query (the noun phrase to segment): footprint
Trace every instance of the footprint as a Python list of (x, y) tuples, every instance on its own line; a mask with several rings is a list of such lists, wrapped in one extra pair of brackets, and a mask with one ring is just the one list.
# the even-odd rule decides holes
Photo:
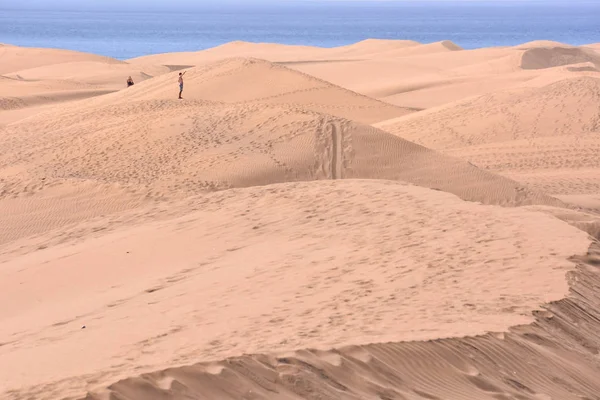
[(507, 384), (520, 391), (522, 391), (532, 395), (537, 393), (528, 387), (523, 384), (522, 383), (515, 380), (509, 378), (505, 378), (504, 380)]
[(146, 293), (153, 293), (160, 290), (164, 288), (163, 286), (155, 286), (157, 287), (150, 288), (145, 290)]
[(441, 400), (440, 398), (434, 395), (424, 392), (417, 390), (413, 390), (414, 393), (423, 398), (431, 400)]
[(483, 391), (491, 393), (503, 393), (503, 391), (486, 380), (479, 376), (471, 376), (467, 378), (478, 388)]

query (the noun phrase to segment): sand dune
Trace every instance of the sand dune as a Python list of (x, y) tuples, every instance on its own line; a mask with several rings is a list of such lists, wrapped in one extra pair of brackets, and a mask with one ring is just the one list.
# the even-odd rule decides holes
[[(564, 79), (541, 88), (509, 90), (471, 99), (410, 116), (376, 124), (377, 126), (432, 148), (445, 149), (495, 143), (521, 139), (525, 140), (557, 136), (573, 136), (600, 131), (600, 125), (598, 125), (600, 96), (600, 78), (582, 77), (573, 79)], [(426, 124), (429, 128), (424, 130)]]
[(330, 49), (326, 49), (328, 58), (335, 59), (361, 60), (374, 58), (379, 59), (395, 58), (434, 53), (463, 50), (459, 46), (450, 41), (446, 41), (424, 44), (412, 41), (394, 40), (371, 40), (366, 40), (350, 45)]
[[(350, 45), (333, 48), (322, 48), (306, 46), (291, 46), (263, 43), (236, 42), (197, 52), (173, 53), (141, 57), (127, 61), (132, 63), (197, 66), (232, 57), (258, 58), (280, 63), (360, 93), (400, 106), (412, 108), (429, 108), (470, 96), (485, 94), (510, 87), (517, 87), (553, 67), (580, 64), (587, 61), (597, 62), (593, 52), (561, 43), (548, 41), (536, 41), (513, 47), (483, 49), (460, 51), (460, 47), (449, 41), (424, 44), (410, 41), (394, 40), (367, 40)], [(575, 68), (569, 72), (585, 72), (598, 70), (592, 63), (583, 70)]]
[[(97, 238), (50, 248), (3, 263), (0, 282), (0, 303), (14, 302), (12, 307), (0, 309), (0, 338), (7, 343), (0, 347), (1, 392), (9, 389), (43, 400), (82, 395), (82, 390), (102, 386), (115, 379), (156, 369), (245, 353), (393, 341), (420, 340), (503, 331), (512, 325), (531, 322), (531, 311), (541, 303), (562, 298), (568, 289), (563, 275), (574, 266), (566, 257), (585, 253), (590, 243), (585, 233), (545, 214), (467, 203), (449, 194), (391, 182), (346, 180), (290, 184), (225, 191), (165, 207), (172, 217), (161, 220), (160, 209), (151, 208), (132, 221), (123, 215), (124, 228), (117, 219), (100, 221), (96, 228), (117, 229)], [(43, 388), (33, 386), (39, 382), (48, 382)], [(53, 366), (60, 356), (60, 369)]]
[(0, 97), (0, 126), (11, 123), (46, 110), (61, 103), (102, 95), (125, 88), (127, 76), (131, 76), (136, 83), (171, 71), (167, 66), (141, 65), (134, 65), (106, 57), (64, 50), (25, 48), (13, 46), (2, 46), (0, 50), (1, 64), (0, 71)]
[[(185, 99), (231, 103), (283, 104), (297, 106), (346, 118), (365, 123), (372, 123), (396, 116), (405, 115), (415, 110), (401, 108), (366, 97), (305, 74), (263, 60), (236, 58), (227, 59), (189, 70), (185, 77)], [(128, 99), (169, 99), (176, 98), (178, 92), (177, 81), (177, 72), (133, 88), (126, 92)]]
[(109, 396), (134, 398), (142, 392), (146, 399), (180, 399), (192, 397), (230, 399), (248, 398), (297, 399), (314, 398), (355, 400), (369, 398), (392, 399), (475, 399), (479, 400), (518, 399), (554, 399), (577, 400), (584, 398), (593, 399), (600, 390), (599, 382), (596, 377), (600, 371), (595, 354), (600, 343), (595, 333), (600, 329), (597, 305), (600, 301), (596, 288), (600, 282), (592, 264), (600, 261), (600, 252), (595, 248), (576, 272), (570, 275), (573, 287), (570, 298), (546, 306), (546, 310), (536, 313), (536, 323), (514, 328), (508, 333), (494, 333), (479, 337), (407, 343), (392, 343), (349, 346), (331, 351), (307, 350), (266, 355), (262, 354), (245, 355), (216, 362), (206, 362), (179, 368), (171, 368), (117, 382), (105, 393), (87, 396), (85, 400), (101, 400)]
[[(3, 195), (14, 198), (26, 194), (44, 197), (45, 191), (57, 185), (70, 185), (72, 181), (88, 181), (102, 185), (117, 185), (139, 196), (156, 199), (179, 198), (206, 191), (293, 181), (364, 178), (399, 180), (456, 194), (464, 199), (490, 204), (511, 205), (536, 204), (559, 205), (563, 203), (541, 193), (528, 190), (518, 183), (482, 170), (459, 159), (446, 156), (369, 126), (299, 108), (253, 104), (223, 104), (208, 102), (170, 100), (153, 100), (137, 101), (128, 98), (124, 102), (92, 107), (87, 104), (97, 100), (87, 100), (78, 108), (54, 112), (54, 118), (41, 114), (7, 127), (0, 133), (5, 151), (0, 157), (0, 177), (3, 183)], [(39, 229), (47, 223), (36, 220), (21, 225)], [(127, 196), (123, 198), (128, 205), (131, 201)], [(144, 91), (141, 84), (136, 90)]]
[(480, 167), (497, 172), (537, 189), (554, 194), (592, 194), (600, 192), (600, 164), (596, 155), (600, 148), (600, 79), (587, 77), (565, 79), (543, 87), (500, 92), (465, 101), (416, 115), (376, 124), (380, 128), (421, 144), (470, 161)]
[(83, 83), (56, 79), (36, 80), (29, 81), (17, 78), (18, 77), (0, 76), (0, 88), (2, 88), (2, 94), (3, 98), (12, 98), (17, 99), (28, 96), (35, 95), (41, 95), (50, 92), (55, 92), (55, 93), (72, 91), (76, 90), (93, 89), (90, 85)]
[(82, 61), (78, 62), (62, 62), (58, 64), (52, 64), (39, 67), (16, 71), (5, 75), (5, 76), (26, 81), (50, 81), (73, 82), (95, 86), (100, 86), (104, 89), (121, 89), (125, 87), (125, 82), (128, 76), (132, 76), (134, 82), (140, 82), (150, 78), (170, 72), (170, 68), (163, 66), (144, 66), (121, 63), (90, 61)]
[[(123, 62), (78, 52), (0, 46), (0, 388), (0, 399), (156, 400), (201, 398), (238, 399), (444, 399), (475, 400), (592, 399), (598, 392), (598, 270), (600, 227), (600, 75), (596, 50), (540, 40), (513, 47), (465, 50), (449, 41), (434, 43), (372, 39), (335, 48), (235, 42), (198, 52), (154, 55)], [(186, 70), (184, 100), (178, 100), (177, 74)], [(123, 88), (129, 74), (137, 85)]]
[(309, 61), (345, 60), (361, 58), (420, 46), (419, 42), (404, 40), (392, 40), (369, 39), (348, 45), (331, 48), (323, 48), (310, 46), (285, 45), (273, 43), (256, 43), (239, 41), (227, 43), (213, 48), (195, 52), (185, 52), (151, 55), (133, 58), (127, 61), (133, 64), (189, 65), (196, 66), (224, 58), (255, 58), (264, 59), (274, 62)]
[(515, 46), (515, 48), (520, 49), (548, 48), (552, 47), (559, 48), (572, 48), (576, 47), (568, 44), (555, 41), (543, 40), (532, 41), (528, 42)]
[(600, 55), (593, 51), (582, 48), (554, 47), (550, 48), (544, 47), (527, 49), (522, 55), (521, 68), (526, 69), (540, 69), (587, 62), (593, 63), (596, 67), (600, 67)]
[[(253, 57), (277, 62), (352, 90), (400, 106), (412, 108), (429, 108), (470, 96), (485, 94), (510, 87), (516, 87), (559, 66), (573, 66), (562, 71), (571, 73), (597, 71), (597, 54), (586, 47), (576, 47), (551, 41), (536, 41), (513, 47), (495, 48), (460, 51), (460, 47), (449, 41), (424, 44), (408, 41), (384, 40), (367, 40), (355, 44), (333, 48), (324, 48), (240, 42), (232, 43), (199, 52), (154, 55), (128, 60), (133, 63), (145, 63), (171, 65), (202, 65), (229, 57)], [(583, 69), (578, 65), (586, 62), (591, 64)]]
[(541, 77), (551, 76), (572, 77), (578, 72), (598, 72), (598, 55), (581, 48), (546, 48), (538, 47), (524, 50), (509, 48), (501, 48), (433, 53), (388, 59), (377, 58), (345, 63), (341, 66), (332, 64), (294, 64), (289, 66), (356, 91), (403, 107), (430, 108), (471, 96), (490, 93), (512, 87), (519, 87), (531, 80)]
[(48, 65), (63, 63), (85, 61), (94, 61), (104, 63), (120, 64), (124, 62), (107, 57), (73, 51), (56, 49), (34, 48), (0, 45), (0, 58), (2, 62), (0, 66), (0, 74), (2, 75), (16, 71)]
[(113, 89), (98, 88), (84, 83), (69, 81), (50, 79), (39, 81), (26, 81), (19, 79), (0, 76), (0, 126), (14, 122), (66, 102), (98, 96), (113, 92)]

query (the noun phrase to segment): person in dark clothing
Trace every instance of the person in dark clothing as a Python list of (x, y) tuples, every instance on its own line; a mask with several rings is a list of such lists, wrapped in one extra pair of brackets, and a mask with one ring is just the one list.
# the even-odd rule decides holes
[(183, 80), (183, 74), (184, 76), (186, 72), (185, 70), (182, 74), (180, 71), (178, 81), (180, 90), (179, 93), (179, 99), (182, 99), (183, 85), (184, 85)]

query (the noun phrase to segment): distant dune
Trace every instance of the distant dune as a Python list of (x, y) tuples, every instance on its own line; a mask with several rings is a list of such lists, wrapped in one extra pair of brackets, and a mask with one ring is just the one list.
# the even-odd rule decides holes
[[(584, 133), (597, 132), (600, 128), (598, 124), (600, 96), (600, 74), (598, 78), (584, 77), (562, 80), (540, 88), (532, 88), (503, 91), (459, 102), (425, 112), (387, 122), (382, 122), (375, 125), (389, 131), (432, 148), (441, 149), (453, 148), (523, 139), (533, 139), (550, 136), (578, 136)], [(425, 134), (425, 125), (429, 128)]]
[(523, 49), (548, 48), (576, 48), (568, 44), (555, 41), (541, 40), (531, 41), (514, 47), (519, 49)]
[(2, 60), (0, 67), (0, 74), (5, 74), (25, 69), (35, 68), (46, 65), (58, 64), (67, 62), (92, 61), (115, 64), (120, 64), (124, 62), (111, 58), (97, 55), (66, 50), (35, 48), (28, 48), (13, 46), (0, 46), (0, 56)]
[[(0, 45), (0, 377), (0, 399), (18, 400), (348, 399), (571, 400), (594, 399), (599, 391), (600, 306), (598, 261), (600, 257), (600, 53), (593, 48), (539, 40), (518, 46), (465, 50), (451, 41), (422, 44), (413, 41), (370, 39), (336, 48), (236, 42), (201, 51), (152, 55), (121, 61), (79, 52)], [(178, 99), (178, 73), (185, 73), (183, 99)], [(136, 84), (126, 88), (128, 75)]]
[[(163, 54), (136, 58), (128, 61), (135, 63), (173, 65), (204, 65), (224, 58), (235, 57), (253, 57), (280, 63), (366, 95), (409, 108), (428, 108), (464, 98), (520, 85), (525, 81), (535, 78), (546, 69), (572, 65), (571, 72), (594, 72), (595, 66), (579, 67), (575, 65), (588, 62), (597, 63), (597, 57), (593, 51), (552, 41), (537, 41), (510, 48), (495, 48), (457, 51), (460, 47), (449, 41), (425, 44), (410, 41), (394, 40), (376, 40), (370, 39), (347, 46), (325, 48), (258, 43), (236, 42), (197, 52)], [(523, 69), (529, 72), (523, 75)]]
[(78, 61), (76, 62), (64, 62), (16, 71), (6, 74), (4, 76), (27, 81), (42, 81), (46, 80), (63, 82), (70, 81), (95, 86), (101, 86), (104, 88), (112, 87), (116, 89), (121, 89), (125, 87), (126, 80), (128, 76), (132, 76), (135, 82), (140, 82), (149, 78), (170, 72), (170, 68), (163, 66), (152, 66), (134, 65), (123, 63), (106, 62), (96, 61)]
[(71, 51), (52, 49), (25, 48), (14, 46), (0, 47), (0, 110), (4, 111), (0, 116), (0, 125), (11, 123), (35, 114), (62, 103), (103, 95), (126, 87), (127, 76), (131, 76), (136, 83), (171, 71), (168, 67), (159, 65), (134, 65), (106, 57)]
[(541, 48), (532, 48), (525, 51), (522, 56), (521, 68), (526, 69), (536, 69), (549, 68), (566, 65), (583, 63), (588, 62), (593, 63), (596, 67), (600, 67), (600, 54), (581, 48), (573, 48), (561, 47)]

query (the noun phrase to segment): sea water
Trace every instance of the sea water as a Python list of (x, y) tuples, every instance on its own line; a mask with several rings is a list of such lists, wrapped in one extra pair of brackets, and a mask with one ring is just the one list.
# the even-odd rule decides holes
[(467, 49), (495, 46), (511, 46), (534, 40), (551, 40), (576, 45), (600, 42), (600, 1), (580, 1), (558, 2), (529, 0), (515, 1), (410, 1), (319, 1), (294, 3), (280, 2), (256, 5), (250, 0), (239, 5), (205, 5), (201, 2), (188, 9), (174, 7), (161, 10), (140, 8), (109, 9), (78, 11), (69, 10), (59, 11), (51, 5), (55, 2), (46, 2), (48, 10), (18, 10), (19, 0), (10, 1), (10, 11), (7, 0), (0, 0), (0, 42), (22, 46), (63, 48), (88, 52), (124, 59), (155, 53), (201, 50), (232, 41), (270, 42), (330, 47), (348, 44), (368, 38), (408, 39), (426, 43), (448, 39)]

